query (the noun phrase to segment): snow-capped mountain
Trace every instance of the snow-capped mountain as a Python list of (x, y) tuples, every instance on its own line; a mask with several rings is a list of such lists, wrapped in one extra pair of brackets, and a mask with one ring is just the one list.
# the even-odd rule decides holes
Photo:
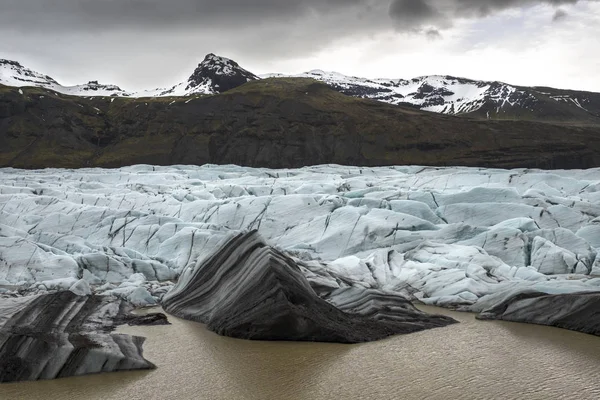
[(21, 87), (26, 86), (48, 87), (59, 84), (54, 79), (49, 76), (41, 74), (24, 67), (18, 62), (4, 59), (0, 59), (0, 83), (7, 86)]
[(308, 72), (294, 75), (271, 74), (263, 75), (263, 78), (297, 77), (312, 78), (323, 82), (343, 93), (356, 97), (372, 99), (392, 104), (412, 105), (422, 110), (453, 115), (469, 114), (489, 119), (519, 117), (538, 112), (543, 108), (548, 108), (546, 102), (550, 100), (563, 105), (576, 106), (578, 112), (582, 111), (593, 116), (600, 116), (600, 108), (591, 104), (600, 101), (600, 94), (584, 92), (549, 89), (545, 92), (537, 88), (518, 87), (500, 82), (480, 81), (449, 76), (424, 76), (408, 80), (400, 79), (371, 79), (347, 76), (334, 72), (327, 72), (320, 70), (313, 70)]
[(113, 85), (103, 85), (95, 81), (73, 87), (63, 86), (50, 77), (31, 70), (14, 61), (0, 60), (0, 84), (11, 86), (35, 86), (50, 89), (63, 94), (89, 96), (159, 97), (218, 94), (242, 85), (250, 81), (265, 78), (295, 77), (316, 79), (345, 94), (356, 97), (371, 99), (397, 105), (409, 105), (425, 111), (454, 115), (465, 115), (486, 119), (520, 119), (582, 122), (600, 124), (600, 93), (531, 87), (520, 87), (496, 81), (481, 81), (449, 76), (432, 75), (409, 79), (371, 79), (348, 76), (334, 72), (315, 70), (294, 75), (272, 74), (258, 76), (243, 68), (233, 60), (210, 53), (202, 61), (187, 80), (170, 87), (130, 92)]
[(201, 94), (217, 94), (232, 89), (250, 81), (260, 79), (259, 77), (241, 67), (235, 61), (210, 53), (202, 61), (187, 80), (167, 88), (161, 88), (132, 92), (126, 91), (115, 85), (107, 85), (92, 81), (82, 85), (72, 86), (63, 86), (51, 77), (26, 68), (16, 61), (0, 60), (0, 84), (8, 86), (19, 87), (32, 86), (46, 88), (64, 94), (79, 96), (105, 96), (146, 97), (185, 96)]
[[(323, 82), (339, 91), (352, 96), (377, 100), (392, 104), (411, 104), (423, 110), (454, 115), (475, 112), (485, 105), (487, 101), (494, 100), (500, 103), (509, 102), (512, 95), (517, 92), (516, 88), (503, 84), (471, 80), (446, 76), (425, 76), (409, 80), (399, 79), (371, 79), (347, 76), (334, 72), (327, 72), (320, 70), (313, 70), (308, 72), (289, 76), (296, 77), (312, 78)], [(263, 77), (285, 77), (279, 73), (274, 75), (266, 75)]]
[(39, 73), (25, 67), (18, 62), (8, 60), (0, 59), (0, 84), (8, 86), (19, 87), (42, 87), (62, 94), (84, 96), (128, 96), (131, 94), (114, 85), (106, 85), (98, 83), (98, 81), (91, 81), (83, 85), (69, 86), (64, 86), (60, 84), (50, 76)]
[(179, 96), (185, 96), (197, 94), (217, 94), (232, 89), (250, 81), (260, 79), (259, 77), (241, 67), (233, 60), (210, 53), (205, 58), (198, 66), (187, 81), (182, 82), (170, 88), (164, 89), (157, 89), (139, 92), (134, 94), (134, 97)]

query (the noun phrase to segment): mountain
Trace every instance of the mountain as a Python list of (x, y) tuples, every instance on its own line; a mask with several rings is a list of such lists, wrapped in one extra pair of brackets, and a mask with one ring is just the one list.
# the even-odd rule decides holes
[(19, 87), (31, 86), (45, 88), (64, 94), (78, 96), (109, 96), (132, 97), (153, 97), (182, 96), (216, 94), (232, 89), (252, 80), (260, 79), (259, 77), (241, 67), (234, 61), (224, 57), (220, 57), (210, 53), (202, 61), (187, 80), (168, 88), (161, 88), (132, 92), (125, 91), (115, 85), (108, 85), (100, 84), (96, 81), (91, 81), (86, 84), (68, 87), (61, 85), (51, 77), (31, 70), (14, 61), (6, 60), (0, 60), (0, 84), (8, 86)]
[(398, 165), (449, 165), (491, 167), (587, 168), (600, 166), (600, 128), (591, 126), (573, 126), (527, 121), (489, 121), (424, 112), (411, 107), (399, 106), (347, 96), (320, 82), (302, 78), (278, 78), (251, 81), (221, 94), (208, 96), (143, 98), (66, 96), (44, 88), (19, 88), (0, 86), (0, 166), (31, 168), (56, 167), (115, 167), (136, 164), (168, 165), (179, 164), (235, 164), (249, 166), (283, 168), (329, 163), (371, 166)]
[(187, 81), (178, 84), (168, 89), (157, 89), (139, 92), (133, 95), (136, 97), (175, 96), (186, 96), (200, 94), (214, 94), (221, 93), (242, 85), (250, 81), (260, 79), (259, 77), (241, 67), (234, 61), (227, 58), (216, 56), (210, 52), (198, 66)]
[(41, 74), (24, 67), (18, 62), (4, 59), (0, 59), (0, 83), (7, 86), (13, 86), (17, 87), (26, 86), (32, 86), (50, 88), (54, 86), (60, 86), (54, 79), (49, 76)]
[[(371, 79), (347, 76), (338, 73), (315, 70), (295, 75), (269, 74), (261, 78), (311, 78), (325, 83), (341, 93), (355, 97), (375, 100), (395, 105), (405, 105), (425, 111), (493, 120), (527, 120), (569, 124), (600, 125), (600, 93), (539, 87), (520, 87), (496, 81), (481, 81), (449, 76), (424, 76), (408, 80), (400, 79)], [(50, 77), (30, 70), (15, 61), (0, 60), (0, 83), (9, 86), (34, 86), (47, 88), (63, 94), (83, 96), (160, 97), (176, 97), (219, 94), (233, 89), (250, 81), (261, 79), (232, 60), (211, 53), (206, 56), (187, 80), (170, 87), (133, 92), (125, 91), (114, 85), (102, 85), (95, 81), (82, 85), (70, 87), (62, 86)]]
[(65, 86), (61, 85), (55, 80), (49, 76), (38, 73), (27, 68), (15, 61), (0, 59), (0, 84), (8, 86), (19, 87), (39, 87), (55, 91), (63, 94), (81, 96), (127, 96), (131, 95), (115, 85), (106, 85), (98, 83), (98, 81), (91, 81), (83, 85), (71, 86)]
[[(356, 97), (371, 99), (397, 105), (403, 104), (416, 107), (421, 110), (452, 115), (465, 115), (485, 119), (512, 119), (539, 120), (557, 122), (575, 122), (591, 124), (600, 124), (600, 93), (546, 88), (532, 88), (515, 86), (499, 82), (479, 81), (449, 76), (425, 76), (408, 80), (396, 79), (371, 79), (346, 76), (338, 73), (315, 70), (309, 72), (290, 76), (297, 77), (312, 78), (323, 82), (342, 93)], [(270, 74), (263, 77), (286, 77), (281, 74)]]

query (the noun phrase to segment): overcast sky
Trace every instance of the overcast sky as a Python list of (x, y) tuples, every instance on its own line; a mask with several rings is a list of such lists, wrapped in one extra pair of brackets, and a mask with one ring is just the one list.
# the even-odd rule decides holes
[(444, 74), (527, 85), (540, 85), (596, 91), (600, 91), (600, 0), (216, 0), (0, 0), (0, 58), (14, 59), (67, 85), (83, 83), (92, 80), (117, 84), (125, 89), (132, 90), (169, 86), (186, 79), (207, 53), (211, 52), (234, 59), (242, 66), (257, 74), (275, 72), (296, 73), (314, 69), (333, 70), (349, 75), (369, 77), (408, 78), (432, 74)]

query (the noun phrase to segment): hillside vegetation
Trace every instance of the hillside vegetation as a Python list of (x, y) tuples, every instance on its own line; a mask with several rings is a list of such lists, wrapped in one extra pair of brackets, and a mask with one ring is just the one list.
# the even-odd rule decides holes
[(279, 78), (253, 81), (219, 95), (162, 98), (73, 97), (38, 88), (17, 88), (0, 86), (0, 165), (25, 168), (64, 167), (115, 167), (141, 163), (161, 165), (178, 164), (235, 164), (259, 167), (292, 167), (328, 163), (372, 166), (397, 164), (450, 165), (497, 167), (582, 168), (600, 166), (600, 128), (591, 126), (570, 126), (524, 121), (488, 121), (443, 115), (346, 96), (317, 81), (303, 78)]

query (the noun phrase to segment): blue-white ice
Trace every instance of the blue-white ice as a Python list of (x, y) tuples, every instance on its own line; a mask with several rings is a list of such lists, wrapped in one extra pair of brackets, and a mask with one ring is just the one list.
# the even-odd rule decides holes
[(138, 305), (153, 304), (168, 290), (182, 269), (205, 256), (232, 230), (257, 229), (272, 244), (307, 262), (306, 277), (332, 289), (347, 284), (395, 291), (430, 304), (479, 310), (515, 293), (531, 290), (554, 293), (600, 290), (600, 245), (600, 169), (561, 171), (404, 167), (371, 168), (324, 166), (284, 170), (255, 169), (232, 166), (187, 166), (155, 167), (142, 165), (119, 169), (37, 170), (0, 169), (0, 293), (33, 293), (61, 289), (112, 294), (130, 299)]

